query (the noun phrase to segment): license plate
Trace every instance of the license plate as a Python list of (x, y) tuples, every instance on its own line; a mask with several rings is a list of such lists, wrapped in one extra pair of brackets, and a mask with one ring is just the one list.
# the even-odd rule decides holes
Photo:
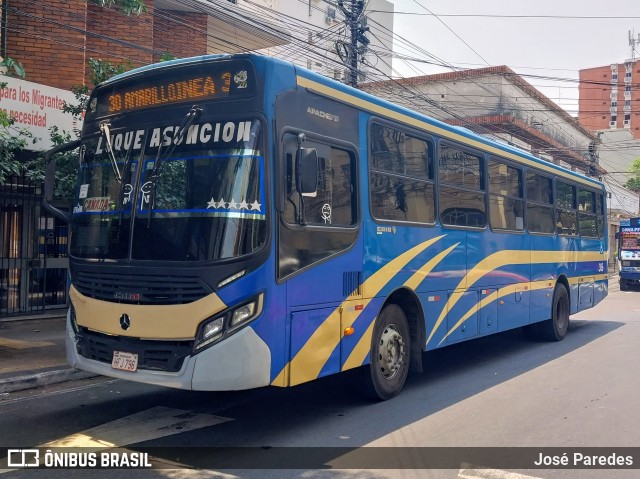
[(133, 353), (118, 351), (114, 351), (113, 354), (112, 364), (112, 368), (121, 370), (130, 371), (132, 372), (137, 370), (138, 358), (138, 353)]

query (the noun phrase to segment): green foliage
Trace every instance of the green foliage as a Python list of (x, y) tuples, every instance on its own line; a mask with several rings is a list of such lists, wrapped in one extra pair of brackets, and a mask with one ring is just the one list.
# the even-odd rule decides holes
[[(16, 158), (16, 154), (24, 148), (32, 137), (30, 133), (23, 129), (15, 129), (13, 126), (13, 120), (4, 115), (0, 120), (0, 185), (4, 184), (9, 176), (19, 176), (25, 172), (25, 165)], [(14, 132), (10, 131), (14, 128)]]
[(25, 70), (21, 63), (9, 57), (5, 57), (0, 63), (0, 67), (4, 67), (6, 70), (5, 75), (15, 77), (25, 78), (26, 74)]
[(625, 188), (626, 188), (635, 192), (640, 192), (640, 157), (637, 157), (632, 163), (628, 171), (631, 176), (628, 181), (624, 184)]
[[(16, 154), (24, 148), (30, 140), (34, 141), (32, 135), (27, 130), (14, 127), (14, 119), (10, 117), (8, 113), (0, 109), (0, 185), (4, 184), (9, 176), (20, 175), (24, 172), (24, 165), (16, 159)], [(0, 82), (0, 88), (6, 88), (6, 82)]]
[[(75, 189), (79, 164), (79, 158), (78, 149), (60, 153), (55, 156), (56, 166), (54, 186), (54, 199), (61, 200), (70, 200), (73, 196)], [(45, 153), (43, 152), (34, 158), (24, 163), (24, 176), (28, 179), (34, 182), (44, 181), (46, 168), (45, 159)], [(55, 125), (49, 129), (52, 143), (56, 146), (62, 145), (72, 140), (71, 134), (65, 131), (61, 132)]]
[(639, 157), (635, 159), (634, 160), (631, 165), (629, 171), (629, 173), (635, 176), (640, 176), (640, 157)]
[(164, 52), (160, 57), (159, 62), (162, 62), (174, 60), (177, 58), (175, 56), (168, 52)]
[(109, 8), (114, 7), (119, 7), (124, 15), (129, 16), (134, 14), (138, 16), (148, 11), (148, 9), (144, 1), (145, 0), (95, 0), (95, 3), (101, 6)]
[(99, 84), (118, 74), (120, 74), (132, 69), (133, 65), (130, 60), (117, 64), (111, 62), (93, 58), (89, 58), (88, 63), (91, 70), (89, 77), (89, 79), (94, 86)]
[[(89, 58), (88, 63), (91, 72), (89, 76), (91, 83), (95, 86), (107, 80), (113, 76), (127, 71), (133, 68), (133, 64), (130, 60), (117, 64), (104, 60)], [(86, 108), (90, 92), (90, 88), (85, 85), (77, 85), (71, 88), (76, 100), (76, 104), (71, 104), (64, 101), (62, 111), (70, 114), (79, 119), (83, 114)]]
[(624, 184), (625, 188), (626, 188), (632, 191), (639, 192), (640, 190), (640, 177), (632, 177)]

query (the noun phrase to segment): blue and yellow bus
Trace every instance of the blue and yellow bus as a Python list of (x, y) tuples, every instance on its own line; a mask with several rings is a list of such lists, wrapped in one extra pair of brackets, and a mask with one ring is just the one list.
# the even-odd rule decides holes
[[(80, 139), (48, 153), (47, 207), (70, 222), (70, 307), (66, 338), (68, 361), (76, 368), (118, 378), (190, 390), (237, 390), (267, 386), (286, 387), (360, 367), (367, 390), (376, 398), (389, 399), (401, 391), (410, 369), (422, 371), (422, 352), (523, 326), (528, 335), (558, 342), (567, 334), (570, 314), (592, 307), (607, 295), (607, 244), (604, 189), (602, 183), (512, 148), (393, 104), (285, 62), (264, 56), (245, 54), (187, 58), (139, 68), (102, 83), (91, 93)], [(53, 202), (56, 154), (77, 149), (80, 160), (73, 207), (66, 212)]]

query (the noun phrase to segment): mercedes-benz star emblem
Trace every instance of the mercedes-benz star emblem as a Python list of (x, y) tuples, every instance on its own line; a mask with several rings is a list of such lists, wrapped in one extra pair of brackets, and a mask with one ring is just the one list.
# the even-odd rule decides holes
[(128, 330), (131, 324), (131, 320), (127, 314), (122, 314), (119, 319), (120, 325), (123, 330)]

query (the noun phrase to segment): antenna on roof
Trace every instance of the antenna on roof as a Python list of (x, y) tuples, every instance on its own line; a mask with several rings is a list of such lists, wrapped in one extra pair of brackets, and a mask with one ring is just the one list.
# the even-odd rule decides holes
[(635, 62), (636, 45), (640, 44), (640, 32), (637, 39), (634, 38), (635, 34), (635, 31), (633, 31), (629, 30), (629, 45), (631, 49), (631, 62)]

